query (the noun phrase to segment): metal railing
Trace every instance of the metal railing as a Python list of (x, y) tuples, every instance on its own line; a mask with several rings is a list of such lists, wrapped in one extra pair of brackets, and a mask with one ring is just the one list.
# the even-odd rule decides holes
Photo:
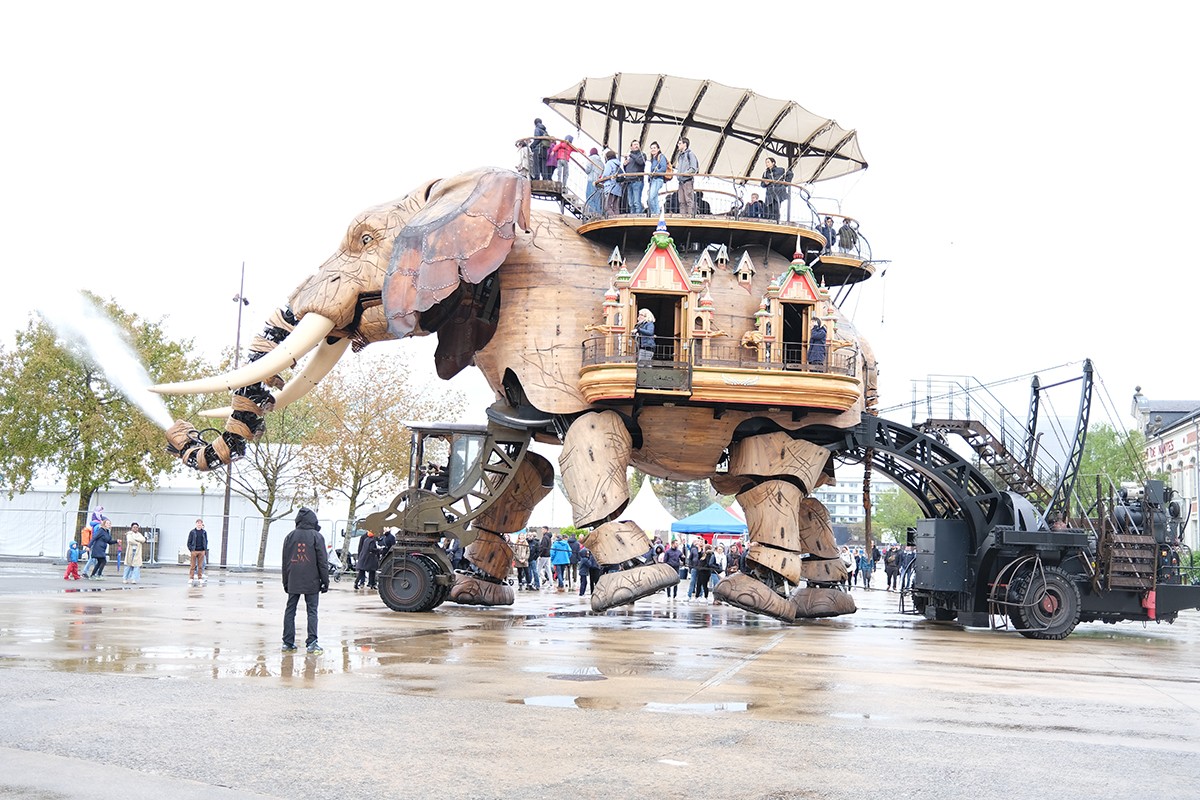
[[(1039, 481), (1052, 487), (1059, 475), (1060, 468), (1054, 457), (1054, 448), (1042, 447), (1039, 439), (1035, 439), (1033, 458), (1026, 450), (1027, 432), (1024, 421), (1005, 406), (989, 387), (970, 376), (930, 376), (922, 381), (913, 381), (912, 425), (916, 425), (922, 419), (974, 420), (983, 424), (1013, 457), (1032, 466), (1031, 472)], [(919, 397), (922, 389), (925, 396)]]
[[(76, 537), (76, 514), (74, 510), (0, 507), (0, 556), (65, 559), (69, 542)], [(135, 501), (127, 510), (110, 508), (106, 513), (113, 521), (114, 538), (122, 543), (130, 522), (137, 521), (147, 538), (145, 564), (186, 564), (187, 537), (197, 518), (197, 513), (139, 513)], [(263, 522), (262, 516), (231, 516), (229, 520), (229, 537), (226, 566), (238, 568), (256, 566)], [(283, 540), (294, 527), (294, 514), (290, 514), (270, 524), (263, 566), (280, 567)], [(207, 515), (210, 565), (216, 566), (220, 560), (222, 516)], [(348, 525), (347, 521), (322, 518), (320, 522), (328, 546), (341, 547), (341, 532)], [(154, 502), (154, 492), (137, 495), (148, 503)], [(109, 558), (116, 565), (115, 551)]]
[[(686, 218), (746, 220), (766, 224), (776, 223), (802, 227), (817, 233), (826, 217), (834, 221), (833, 236), (828, 238), (825, 253), (844, 254), (870, 261), (872, 257), (870, 245), (857, 220), (838, 212), (817, 210), (807, 185), (754, 176), (717, 173), (697, 173), (693, 175), (696, 211)], [(626, 174), (612, 178), (602, 178), (603, 163), (593, 169), (588, 156), (574, 152), (565, 170), (560, 165), (551, 171), (534, 171), (530, 161), (529, 138), (517, 142), (522, 157), (517, 170), (529, 176), (550, 175), (539, 180), (539, 185), (551, 184), (561, 194), (569, 193), (580, 201), (584, 217), (589, 220), (634, 217), (657, 217), (660, 210), (669, 216), (680, 216), (678, 197), (679, 177), (664, 181), (660, 175), (645, 172)], [(610, 211), (603, 200), (614, 180), (620, 180), (619, 204)], [(838, 234), (844, 223), (854, 231), (845, 247)], [(559, 140), (545, 137), (549, 147)], [(636, 204), (643, 209), (635, 212)]]
[[(831, 352), (828, 346), (813, 347), (806, 343), (766, 342), (760, 359), (758, 346), (743, 345), (736, 341), (727, 339), (656, 337), (656, 344), (649, 365), (686, 364), (692, 367), (749, 369), (754, 370), (793, 371), (820, 374), (833, 374), (854, 377), (858, 375), (859, 350), (855, 347), (836, 347)], [(582, 366), (629, 363), (637, 362), (636, 336), (625, 334), (591, 337), (583, 342)]]

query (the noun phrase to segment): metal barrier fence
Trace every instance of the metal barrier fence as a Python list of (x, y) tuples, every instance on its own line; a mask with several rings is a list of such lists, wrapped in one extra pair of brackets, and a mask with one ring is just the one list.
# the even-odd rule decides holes
[[(63, 509), (0, 508), (0, 556), (65, 558), (70, 541), (76, 538), (76, 511)], [(124, 544), (124, 534), (135, 520), (147, 537), (146, 564), (187, 564), (187, 537), (195, 524), (196, 514), (169, 513), (147, 514), (109, 510), (106, 515), (112, 518), (114, 539)], [(225, 566), (239, 568), (257, 566), (263, 523), (263, 517), (246, 516), (242, 517), (230, 516), (229, 521), (229, 540)], [(283, 540), (294, 527), (294, 514), (289, 513), (269, 526), (264, 556), (264, 567), (280, 567)], [(210, 565), (219, 565), (222, 539), (222, 517), (209, 515), (206, 520)], [(319, 519), (327, 545), (332, 548), (341, 546), (341, 534), (348, 524), (347, 519), (326, 519)]]

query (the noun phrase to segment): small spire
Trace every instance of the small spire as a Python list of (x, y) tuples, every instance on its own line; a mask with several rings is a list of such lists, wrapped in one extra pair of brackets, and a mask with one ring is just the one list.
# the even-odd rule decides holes
[(721, 244), (717, 252), (715, 261), (719, 265), (727, 264), (730, 260), (728, 251), (725, 245)]
[(614, 248), (608, 262), (609, 266), (618, 267), (624, 263), (624, 260), (621, 255), (618, 247), (614, 246)]

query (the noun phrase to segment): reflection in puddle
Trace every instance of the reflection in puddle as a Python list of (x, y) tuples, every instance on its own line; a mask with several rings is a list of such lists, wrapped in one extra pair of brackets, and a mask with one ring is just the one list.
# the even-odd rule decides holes
[(550, 695), (523, 698), (524, 705), (566, 708), (577, 708), (575, 701), (577, 696)]
[(547, 677), (552, 680), (581, 681), (598, 681), (607, 680), (607, 678), (597, 667), (591, 666), (564, 673), (549, 674)]
[(745, 702), (699, 703), (665, 703), (649, 702), (642, 709), (646, 711), (656, 713), (705, 714), (735, 712), (744, 712), (750, 709), (750, 704)]

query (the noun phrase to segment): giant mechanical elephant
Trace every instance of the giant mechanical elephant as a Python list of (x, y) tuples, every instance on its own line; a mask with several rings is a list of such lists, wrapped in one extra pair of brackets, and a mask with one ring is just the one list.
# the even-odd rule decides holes
[[(429, 183), (398, 200), (368, 209), (353, 220), (336, 252), (292, 293), (287, 307), (275, 313), (250, 348), (250, 362), (223, 376), (157, 387), (161, 393), (234, 392), (225, 432), (205, 443), (188, 423), (178, 423), (167, 437), (187, 465), (203, 470), (237, 457), (264, 428), (263, 415), (302, 396), (324, 377), (343, 353), (381, 340), (436, 334), (436, 370), (447, 379), (471, 364), (480, 368), (496, 395), (497, 407), (515, 425), (525, 420), (540, 440), (562, 441), (561, 471), (577, 526), (594, 528), (588, 539), (592, 550), (607, 568), (592, 606), (599, 610), (643, 597), (679, 578), (666, 565), (641, 563), (649, 541), (636, 525), (619, 519), (629, 499), (625, 470), (631, 464), (651, 475), (676, 480), (710, 479), (721, 493), (737, 493), (747, 513), (752, 541), (746, 571), (721, 581), (717, 596), (744, 608), (786, 620), (853, 612), (853, 601), (835, 588), (844, 576), (825, 509), (807, 494), (833, 475), (829, 450), (805, 438), (805, 430), (846, 428), (857, 423), (875, 364), (864, 341), (855, 342), (864, 366), (856, 401), (844, 409), (768, 407), (715, 410), (686, 403), (588, 402), (579, 388), (581, 345), (599, 320), (600, 306), (618, 268), (608, 248), (579, 234), (577, 220), (555, 212), (531, 211), (529, 181), (507, 170), (484, 169)], [(760, 267), (746, 282), (714, 276), (709, 287), (725, 327), (736, 333), (751, 326), (774, 275), (788, 269), (788, 260), (766, 249), (754, 255)], [(278, 376), (315, 350), (286, 386)]]

